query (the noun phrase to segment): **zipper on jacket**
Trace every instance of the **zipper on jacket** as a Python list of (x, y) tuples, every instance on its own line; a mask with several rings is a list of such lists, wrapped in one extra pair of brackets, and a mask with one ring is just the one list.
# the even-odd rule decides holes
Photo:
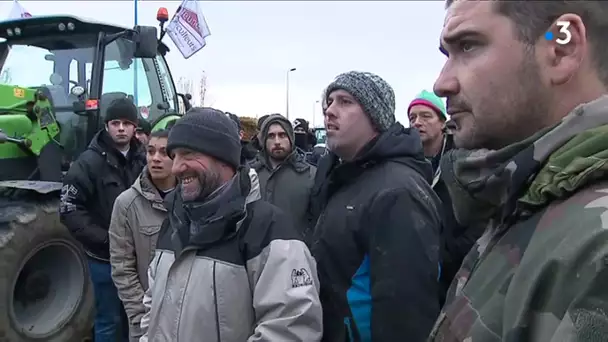
[(346, 327), (349, 339), (350, 342), (355, 342), (354, 336), (352, 330), (352, 326), (350, 321), (350, 317), (345, 317), (344, 320), (345, 327)]
[(212, 270), (213, 276), (213, 290), (214, 296), (215, 316), (216, 328), (217, 342), (221, 342), (220, 326), (219, 321), (219, 312), (217, 296), (216, 272), (216, 262), (214, 262), (213, 265), (213, 272)]

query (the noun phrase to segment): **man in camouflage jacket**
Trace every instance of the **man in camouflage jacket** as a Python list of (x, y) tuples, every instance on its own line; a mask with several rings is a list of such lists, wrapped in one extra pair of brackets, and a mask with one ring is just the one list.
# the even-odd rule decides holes
[[(448, 98), (448, 111), (453, 121), (451, 125), (457, 149), (446, 154), (441, 163), (442, 175), (452, 198), (456, 218), (462, 225), (483, 225), (486, 231), (466, 257), (448, 292), (446, 303), (429, 337), (429, 341), (508, 342), (608, 341), (608, 164), (608, 101), (605, 72), (608, 58), (598, 55), (596, 44), (602, 44), (598, 27), (605, 27), (608, 20), (608, 3), (592, 1), (562, 2), (450, 1), (441, 41), (443, 50), (448, 59), (435, 85), (435, 92)], [(554, 20), (569, 22), (569, 40), (563, 44), (541, 37), (548, 29), (558, 33), (559, 26), (546, 26)]]

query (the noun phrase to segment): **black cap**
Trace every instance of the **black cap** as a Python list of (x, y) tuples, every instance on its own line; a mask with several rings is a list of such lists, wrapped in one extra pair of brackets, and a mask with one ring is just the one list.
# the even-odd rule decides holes
[(108, 106), (104, 120), (105, 124), (106, 123), (113, 120), (125, 120), (130, 122), (137, 126), (138, 124), (138, 112), (137, 108), (131, 100), (125, 97), (113, 100)]
[(146, 135), (150, 135), (152, 130), (151, 124), (146, 120), (139, 120), (137, 128), (137, 131), (145, 133)]
[(227, 114), (219, 110), (207, 107), (203, 108), (195, 107), (189, 110), (185, 115), (176, 121), (174, 126), (171, 128), (167, 144), (167, 151), (171, 156), (171, 151), (178, 147), (183, 147), (196, 151), (223, 161), (237, 169), (240, 163), (241, 151), (241, 144), (238, 131), (233, 121), (229, 119)]

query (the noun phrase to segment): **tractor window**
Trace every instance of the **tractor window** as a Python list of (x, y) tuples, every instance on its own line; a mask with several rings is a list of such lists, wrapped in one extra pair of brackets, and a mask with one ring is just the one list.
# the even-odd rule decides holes
[(176, 93), (173, 81), (165, 60), (162, 55), (157, 55), (156, 58), (160, 74), (160, 81), (166, 92), (168, 99), (169, 110), (173, 112), (177, 111), (175, 102), (176, 98)]
[[(136, 97), (136, 104), (139, 108), (143, 106), (148, 107), (152, 104), (150, 89), (144, 69), (142, 61), (138, 59), (133, 59), (129, 65), (113, 60), (106, 60), (104, 68), (103, 87), (102, 94), (119, 92)], [(137, 77), (137, 93), (135, 90), (135, 77)]]
[[(49, 54), (48, 50), (34, 46), (22, 45), (12, 45), (9, 51), (4, 64), (0, 72), (0, 84), (9, 84), (24, 87), (35, 87), (50, 84), (50, 77), (53, 73), (53, 61), (44, 58)], [(26, 63), (23, 61), (29, 61)]]

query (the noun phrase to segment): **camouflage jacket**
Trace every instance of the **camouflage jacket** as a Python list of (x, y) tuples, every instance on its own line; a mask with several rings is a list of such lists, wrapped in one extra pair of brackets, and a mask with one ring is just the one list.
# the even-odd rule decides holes
[(602, 97), (594, 101), (578, 107), (558, 124), (545, 130), (526, 140), (496, 151), (476, 151), (452, 150), (442, 161), (443, 176), (453, 201), (456, 218), (464, 225), (484, 225), (486, 231), (467, 256), (451, 285), (445, 305), (428, 341), (453, 342), (457, 341), (476, 342), (511, 341), (515, 342), (608, 341), (608, 196), (608, 97)]

